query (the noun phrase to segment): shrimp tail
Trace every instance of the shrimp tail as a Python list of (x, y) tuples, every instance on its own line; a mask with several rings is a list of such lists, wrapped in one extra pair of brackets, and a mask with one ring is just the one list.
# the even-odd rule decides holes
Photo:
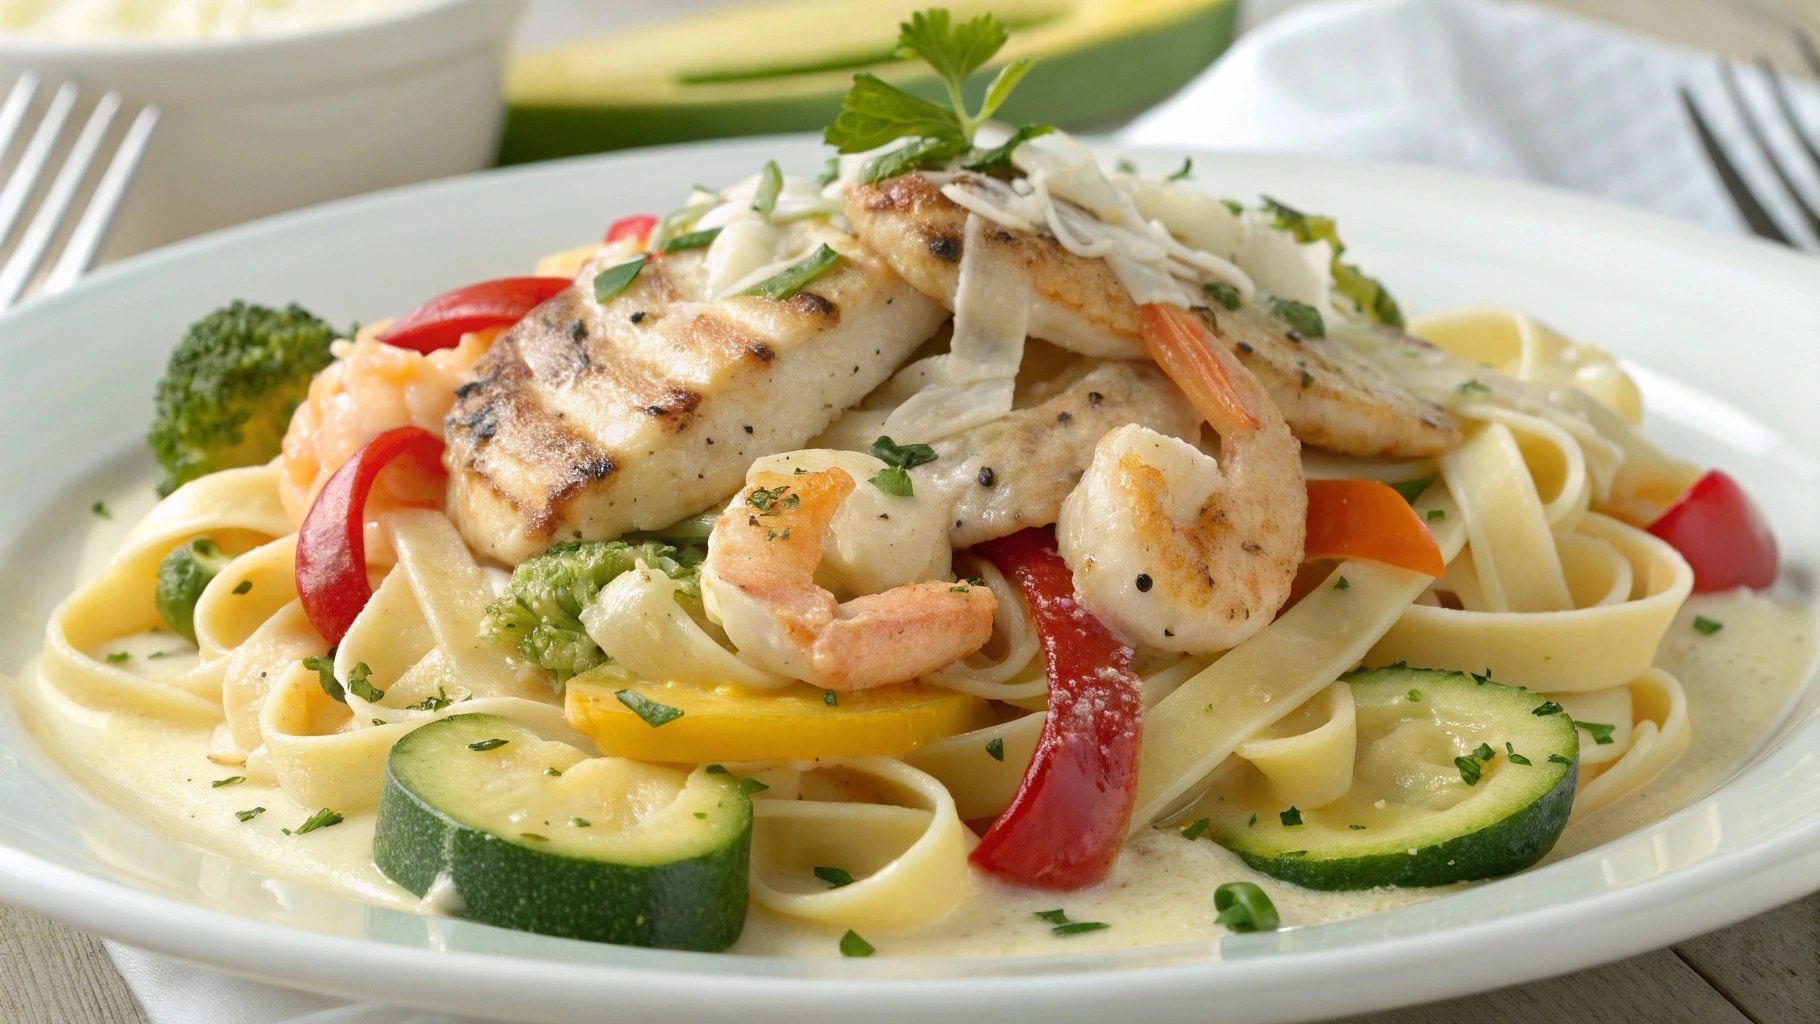
[(1223, 436), (1233, 430), (1257, 430), (1260, 420), (1253, 410), (1256, 401), (1268, 398), (1260, 394), (1247, 395), (1235, 385), (1235, 378), (1248, 374), (1193, 314), (1170, 305), (1151, 303), (1138, 307), (1142, 337), (1154, 361), (1186, 395), (1216, 432)]

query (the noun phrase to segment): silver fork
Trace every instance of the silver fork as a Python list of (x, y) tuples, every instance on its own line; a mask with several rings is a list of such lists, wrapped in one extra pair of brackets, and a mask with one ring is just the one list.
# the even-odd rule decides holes
[[(1790, 236), (1771, 214), (1719, 140), (1708, 117), (1685, 84), (1679, 89), (1681, 101), (1707, 158), (1746, 225), (1760, 237), (1797, 248), (1808, 248)], [(1718, 73), (1728, 100), (1737, 113), (1755, 147), (1815, 240), (1820, 241), (1820, 216), (1797, 182), (1800, 173), (1793, 171), (1767, 137), (1760, 114), (1742, 93), (1736, 66), (1730, 60), (1720, 60)], [(1769, 83), (1775, 115), (1795, 141), (1811, 171), (1811, 180), (1820, 181), (1820, 141), (1801, 123), (1784, 82), (1766, 57), (1757, 62), (1758, 73)], [(1795, 43), (1807, 65), (1820, 77), (1820, 50), (1806, 32), (1794, 30)]]
[[(39, 195), (39, 183), (51, 165), (80, 94), (77, 85), (66, 81), (55, 90), (0, 191), (0, 246), (11, 240), (30, 200), (37, 196), (37, 206), (0, 269), (0, 311), (15, 305), (39, 271), (97, 157), (102, 156), (110, 127), (123, 104), (120, 93), (109, 91), (100, 98), (67, 150), (48, 187)], [(113, 220), (160, 116), (159, 108), (150, 104), (140, 110), (119, 140), (54, 263), (34, 294), (49, 295), (66, 289), (88, 270)], [(16, 81), (0, 107), (0, 159), (8, 156), (31, 111), (42, 80), (35, 72), (26, 72)]]

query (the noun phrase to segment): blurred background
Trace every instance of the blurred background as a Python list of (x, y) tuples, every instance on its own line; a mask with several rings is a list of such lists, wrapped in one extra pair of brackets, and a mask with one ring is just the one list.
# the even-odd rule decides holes
[[(157, 123), (100, 255), (102, 262), (285, 209), (492, 166), (725, 136), (818, 129), (829, 120), (854, 72), (864, 69), (933, 95), (934, 82), (891, 54), (896, 25), (919, 0), (0, 0), (0, 86), (37, 75), (32, 95), (0, 109), (0, 259), (19, 246), (32, 214), (58, 189), (58, 171), (86, 125), (98, 155), (86, 169), (66, 171), (69, 208), (82, 211), (136, 116), (152, 105)], [(1568, 187), (1732, 231), (1764, 228), (1740, 207), (1710, 149), (1719, 145), (1769, 222), (1794, 245), (1820, 245), (1820, 107), (1815, 97), (1820, 0), (950, 0), (957, 16), (992, 11), (1014, 29), (1001, 59), (1042, 58), (1003, 115), (1150, 146), (1279, 150), (1339, 158), (1426, 163)], [(18, 181), (67, 84), (77, 87), (33, 182)], [(54, 253), (76, 229), (73, 213), (40, 243)], [(97, 128), (90, 113), (115, 89), (121, 108)]]

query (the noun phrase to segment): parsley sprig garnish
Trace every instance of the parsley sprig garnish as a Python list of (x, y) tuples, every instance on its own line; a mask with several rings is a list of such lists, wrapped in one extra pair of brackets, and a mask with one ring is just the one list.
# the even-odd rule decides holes
[(939, 166), (967, 154), (970, 169), (991, 171), (1009, 163), (1011, 151), (1024, 141), (1052, 130), (1047, 126), (1024, 126), (1003, 146), (983, 152), (973, 149), (973, 138), (979, 127), (992, 117), (1034, 65), (1034, 58), (1021, 58), (1004, 66), (987, 88), (978, 109), (969, 110), (962, 92), (966, 80), (994, 57), (1008, 39), (1008, 28), (990, 13), (956, 24), (945, 9), (934, 8), (915, 14), (901, 26), (895, 55), (901, 59), (922, 58), (942, 81), (950, 104), (947, 108), (915, 96), (869, 73), (857, 74), (835, 121), (824, 132), (824, 140), (842, 153), (861, 153), (900, 139), (913, 139), (909, 144), (870, 161), (861, 172), (861, 181), (869, 183), (919, 168)]

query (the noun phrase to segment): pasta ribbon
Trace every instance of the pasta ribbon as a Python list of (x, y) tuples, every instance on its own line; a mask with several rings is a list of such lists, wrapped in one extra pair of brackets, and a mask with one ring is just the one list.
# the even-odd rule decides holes
[[(755, 799), (750, 893), (755, 902), (774, 912), (835, 927), (884, 932), (909, 930), (939, 919), (964, 901), (969, 889), (966, 854), (977, 841), (963, 825), (948, 790), (939, 780), (896, 759), (878, 757), (812, 762), (815, 772), (851, 773), (886, 795), (921, 806), (839, 800)], [(836, 868), (851, 875), (853, 882), (832, 887), (815, 873), (817, 868)]]
[(1581, 780), (1570, 819), (1570, 825), (1646, 784), (1684, 752), (1691, 741), (1692, 731), (1684, 691), (1678, 679), (1661, 669), (1650, 668), (1627, 687), (1635, 718), (1627, 748), (1615, 761), (1606, 761), (1607, 767), (1589, 771), (1585, 761), (1586, 748), (1583, 740)]
[(1594, 346), (1572, 342), (1519, 311), (1507, 308), (1470, 308), (1417, 318), (1410, 326), (1411, 333), (1475, 362), (1487, 364), (1516, 379), (1553, 388), (1574, 387), (1600, 401), (1633, 424), (1640, 424), (1643, 415), (1640, 390), (1611, 355)]
[[(925, 682), (988, 699), (1015, 702), (1039, 698), (1047, 693), (1048, 681), (1038, 660), (1039, 640), (1034, 617), (1019, 588), (1012, 586), (989, 560), (968, 555), (961, 565), (962, 570), (983, 581), (997, 600), (994, 618), (995, 639), (987, 644), (989, 649), (1002, 639), (1004, 654), (994, 661), (981, 651), (924, 678)], [(1019, 682), (1033, 666), (1036, 678)]]
[[(1318, 809), (1345, 794), (1352, 786), (1357, 740), (1356, 714), (1350, 685), (1342, 681), (1331, 684), (1291, 715), (1235, 747), (1234, 754), (1256, 767), (1267, 779), (1272, 793), (1283, 805)], [(1286, 734), (1285, 726), (1301, 725), (1311, 717), (1320, 724), (1300, 732)]]
[[(1490, 674), (1499, 682), (1542, 692), (1574, 692), (1605, 689), (1636, 679), (1650, 669), (1658, 644), (1693, 586), (1692, 572), (1678, 552), (1649, 534), (1597, 513), (1587, 513), (1575, 536), (1606, 545), (1628, 564), (1628, 574), (1616, 568), (1599, 544), (1570, 541), (1553, 550), (1566, 557), (1583, 595), (1599, 590), (1598, 579), (1610, 581), (1595, 603), (1570, 610), (1535, 613), (1468, 610), (1420, 604), (1408, 608), (1364, 658), (1369, 668), (1400, 661), (1419, 666)], [(1625, 600), (1611, 601), (1625, 583)]]
[(231, 553), (248, 551), (294, 531), (278, 500), (276, 464), (217, 472), (186, 484), (157, 505), (130, 533), (122, 548), (97, 577), (82, 586), (53, 611), (47, 627), (41, 670), (44, 678), (77, 704), (98, 710), (123, 710), (157, 717), (200, 722), (222, 721), (221, 690), (224, 665), (209, 661), (169, 681), (152, 679), (96, 660), (87, 653), (110, 641), (163, 626), (155, 604), (158, 566), (172, 549), (205, 534)]
[(770, 690), (793, 685), (795, 681), (748, 664), (710, 635), (677, 601), (678, 584), (660, 571), (649, 567), (641, 560), (633, 571), (622, 573), (600, 592), (595, 602), (584, 609), (580, 617), (588, 632), (614, 662), (640, 679), (708, 685), (733, 684)]
[[(256, 706), (260, 746), (247, 757), (249, 772), (270, 773), (287, 795), (301, 805), (359, 809), (377, 803), (391, 746), (407, 732), (439, 717), (470, 712), (495, 714), (524, 723), (544, 736), (591, 751), (592, 744), (568, 726), (556, 697), (538, 675), (505, 645), (487, 644), (481, 637), (485, 608), (494, 595), (490, 582), (446, 517), (435, 511), (408, 509), (383, 515), (379, 528), (397, 556), (397, 566), (381, 582), (337, 649), (334, 670), (338, 681), (350, 681), (363, 665), (369, 684), (383, 694), (371, 702), (348, 685), (344, 703), (327, 696), (317, 672), (303, 667), (297, 658), (321, 653), (326, 644), (310, 629), (296, 602), (287, 606), (241, 648), (250, 664), (235, 666), (238, 723)], [(262, 697), (253, 679), (255, 666), (259, 677), (276, 680)]]

